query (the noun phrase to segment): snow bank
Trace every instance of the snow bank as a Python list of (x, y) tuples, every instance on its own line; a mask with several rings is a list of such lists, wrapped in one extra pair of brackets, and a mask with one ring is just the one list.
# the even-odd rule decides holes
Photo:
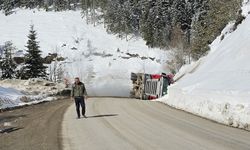
[[(232, 126), (249, 130), (250, 128), (250, 63), (249, 59), (250, 55), (250, 15), (247, 15), (246, 19), (238, 26), (237, 30), (226, 35), (224, 40), (220, 41), (218, 37), (211, 46), (211, 52), (205, 57), (200, 60), (198, 67), (195, 62), (190, 66), (183, 68), (180, 74), (185, 74), (178, 82), (169, 88), (169, 95), (160, 100), (167, 104), (176, 108), (181, 109), (218, 122)], [(224, 31), (229, 31), (231, 25), (229, 24)], [(243, 10), (246, 11), (250, 5), (246, 5)], [(194, 72), (187, 68), (193, 69), (196, 68)]]
[(20, 97), (24, 95), (19, 91), (11, 88), (4, 88), (0, 86), (0, 108), (4, 108), (13, 106), (14, 105), (18, 105), (20, 102)]
[(18, 106), (29, 105), (39, 103), (45, 101), (51, 101), (57, 99), (53, 96), (64, 89), (64, 85), (62, 84), (56, 84), (40, 79), (31, 79), (29, 80), (6, 80), (0, 81), (0, 109), (9, 108)]
[[(166, 62), (167, 53), (158, 49), (151, 49), (146, 46), (145, 41), (140, 38), (134, 38), (130, 40), (122, 39), (117, 38), (115, 35), (107, 34), (106, 29), (101, 25), (95, 26), (86, 24), (86, 22), (82, 17), (80, 11), (47, 12), (40, 10), (27, 10), (17, 9), (17, 12), (9, 16), (0, 13), (0, 45), (9, 40), (13, 41), (14, 45), (20, 50), (24, 50), (27, 40), (27, 36), (29, 32), (30, 25), (33, 24), (38, 34), (38, 40), (44, 55), (51, 53), (59, 53), (60, 56), (67, 58), (63, 65), (65, 69), (65, 77), (73, 81), (74, 76), (79, 76), (86, 84), (89, 94), (97, 96), (128, 96), (131, 88), (130, 75), (132, 71), (136, 72), (159, 73), (163, 72), (162, 62)], [(136, 57), (131, 57), (127, 54), (134, 54)], [(150, 56), (153, 59), (149, 59)]]

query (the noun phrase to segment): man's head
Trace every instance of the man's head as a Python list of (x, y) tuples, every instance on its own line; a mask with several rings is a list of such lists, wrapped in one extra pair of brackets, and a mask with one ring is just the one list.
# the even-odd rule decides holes
[(76, 77), (75, 79), (75, 83), (78, 84), (80, 83), (80, 81), (79, 77)]

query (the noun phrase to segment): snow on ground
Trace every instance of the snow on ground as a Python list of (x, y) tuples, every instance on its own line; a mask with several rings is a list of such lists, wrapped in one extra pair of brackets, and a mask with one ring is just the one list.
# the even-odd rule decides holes
[[(130, 74), (132, 71), (136, 72), (157, 73), (161, 73), (165, 71), (163, 65), (166, 60), (167, 53), (158, 49), (149, 49), (141, 38), (136, 39), (134, 38), (128, 41), (125, 39), (120, 39), (113, 35), (108, 34), (102, 24), (95, 27), (92, 25), (87, 25), (85, 20), (81, 16), (81, 11), (75, 11), (51, 12), (46, 12), (42, 10), (26, 10), (18, 9), (17, 12), (9, 16), (5, 16), (0, 13), (0, 45), (9, 40), (13, 41), (14, 45), (20, 50), (25, 49), (27, 38), (31, 24), (34, 24), (35, 30), (37, 30), (40, 45), (44, 55), (56, 52), (67, 59), (63, 64), (65, 71), (65, 77), (69, 78), (72, 82), (73, 77), (80, 76), (87, 85), (88, 92), (90, 95), (101, 96), (128, 96), (132, 85), (130, 81)], [(125, 53), (134, 54), (135, 56), (131, 57)]]
[(0, 87), (0, 108), (4, 108), (13, 106), (14, 105), (18, 105), (20, 102), (21, 104), (20, 97), (24, 95), (19, 91), (12, 88), (6, 88)]
[[(238, 26), (237, 30), (227, 35), (223, 41), (218, 41), (218, 37), (211, 46), (211, 51), (208, 55), (197, 62), (183, 68), (180, 73), (176, 78), (179, 78), (178, 82), (169, 88), (169, 95), (168, 95), (160, 100), (167, 104), (176, 108), (181, 109), (218, 122), (232, 126), (245, 129), (250, 130), (250, 64), (249, 60), (250, 54), (250, 15), (247, 15), (246, 19)], [(248, 4), (243, 10), (248, 12), (250, 9), (247, 10)], [(230, 23), (223, 32), (229, 29)]]
[(17, 80), (4, 80), (0, 81), (0, 109), (13, 107), (25, 105), (35, 104), (40, 102), (47, 101), (56, 100), (53, 96), (57, 94), (64, 89), (65, 85), (52, 83), (41, 79), (20, 80), (15, 79)]

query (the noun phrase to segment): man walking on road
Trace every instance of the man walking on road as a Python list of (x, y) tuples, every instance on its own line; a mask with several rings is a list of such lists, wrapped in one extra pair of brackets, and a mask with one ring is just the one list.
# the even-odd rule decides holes
[(76, 77), (75, 80), (75, 82), (72, 87), (71, 94), (71, 99), (74, 100), (75, 100), (76, 111), (77, 113), (77, 118), (80, 119), (80, 105), (82, 108), (82, 116), (85, 118), (87, 118), (85, 114), (86, 109), (85, 104), (85, 99), (87, 99), (87, 94), (86, 89), (84, 83), (80, 82), (80, 81), (79, 77)]

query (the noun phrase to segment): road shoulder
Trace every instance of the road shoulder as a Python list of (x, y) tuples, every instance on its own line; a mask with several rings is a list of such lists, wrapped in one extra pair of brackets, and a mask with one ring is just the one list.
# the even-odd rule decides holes
[(0, 149), (8, 150), (19, 149), (49, 149), (58, 150), (62, 149), (61, 144), (61, 128), (62, 120), (65, 110), (69, 107), (72, 102), (68, 99), (62, 99), (53, 101), (31, 106), (26, 107), (1, 113), (0, 114), (0, 127), (1, 131), (0, 136), (0, 145), (1, 145)]

